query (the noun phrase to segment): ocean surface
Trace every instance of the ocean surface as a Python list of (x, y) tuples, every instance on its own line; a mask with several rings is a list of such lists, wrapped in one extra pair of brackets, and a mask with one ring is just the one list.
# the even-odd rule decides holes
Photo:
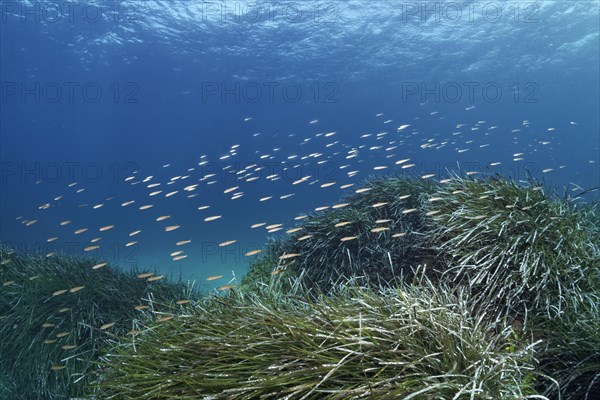
[[(243, 2), (233, 1), (1, 1), (0, 50), (1, 95), (0, 104), (0, 241), (19, 250), (89, 257), (126, 268), (154, 268), (175, 278), (194, 279), (206, 288), (240, 280), (254, 256), (246, 254), (263, 248), (269, 238), (285, 235), (303, 215), (336, 203), (372, 175), (401, 174), (422, 179), (442, 179), (454, 171), (480, 178), (497, 174), (519, 180), (537, 179), (550, 188), (574, 196), (600, 185), (599, 1), (456, 2), (352, 1)], [(598, 190), (583, 194), (584, 201), (599, 200)], [(220, 280), (205, 282), (208, 276), (224, 275)]]

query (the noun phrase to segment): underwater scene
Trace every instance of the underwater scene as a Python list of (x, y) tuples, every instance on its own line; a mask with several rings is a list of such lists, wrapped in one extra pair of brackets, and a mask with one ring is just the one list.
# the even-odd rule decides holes
[(256, 1), (218, 0), (0, 0), (0, 400), (233, 400), (276, 399), (299, 400), (401, 399), (428, 400), (600, 400), (600, 4), (599, 0), (461, 1), (346, 0)]

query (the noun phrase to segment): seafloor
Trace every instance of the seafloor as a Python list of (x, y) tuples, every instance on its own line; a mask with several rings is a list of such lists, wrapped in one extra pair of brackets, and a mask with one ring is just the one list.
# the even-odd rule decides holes
[(477, 180), (456, 176), (443, 182), (392, 177), (369, 180), (362, 190), (326, 211), (307, 216), (288, 236), (267, 242), (240, 283), (221, 287), (217, 293), (202, 293), (187, 283), (158, 278), (153, 271), (125, 271), (99, 260), (19, 253), (7, 247), (0, 247), (0, 398), (7, 399), (386, 399), (600, 399), (600, 220), (597, 205), (559, 196), (533, 181), (526, 185), (499, 178)]

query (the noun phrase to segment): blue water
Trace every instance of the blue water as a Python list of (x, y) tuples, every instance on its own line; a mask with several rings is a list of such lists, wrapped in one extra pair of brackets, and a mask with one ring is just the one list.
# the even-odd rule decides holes
[[(600, 185), (599, 5), (597, 1), (545, 1), (501, 3), (489, 2), (406, 2), (361, 0), (340, 2), (222, 2), (178, 1), (2, 2), (0, 65), (2, 88), (0, 123), (1, 188), (0, 193), (0, 241), (20, 249), (99, 257), (124, 267), (154, 268), (200, 280), (210, 275), (243, 276), (250, 259), (243, 253), (263, 247), (266, 239), (294, 226), (294, 217), (340, 200), (342, 183), (359, 183), (368, 176), (397, 172), (418, 176), (430, 173), (443, 177), (448, 168), (500, 174), (524, 180), (531, 176), (574, 193)], [(284, 230), (270, 234), (252, 223), (284, 224)], [(394, 162), (408, 157), (415, 167), (402, 169)], [(188, 257), (175, 262), (169, 253), (183, 250)], [(263, 169), (235, 174), (254, 162)], [(99, 236), (99, 250), (82, 250)], [(205, 216), (222, 215), (220, 220), (204, 223)], [(179, 230), (164, 232), (165, 225), (180, 225)], [(186, 193), (182, 188), (195, 183), (198, 189)], [(172, 176), (190, 176), (167, 185)], [(217, 245), (230, 239), (238, 242), (221, 248)], [(586, 200), (599, 200), (598, 192), (591, 192)], [(279, 173), (280, 180), (266, 180), (266, 176)], [(151, 210), (138, 210), (143, 204), (155, 204)], [(80, 236), (72, 233), (79, 228), (90, 228)], [(336, 186), (320, 188), (327, 181), (336, 181)], [(244, 196), (231, 201), (232, 194), (242, 191)], [(308, 175), (307, 181), (293, 185), (293, 181)], [(176, 246), (179, 240), (192, 240), (188, 245)], [(167, 221), (155, 221), (161, 215), (171, 215)], [(58, 225), (63, 220), (73, 220), (67, 227)], [(98, 227), (116, 225), (103, 233)], [(121, 203), (131, 200), (136, 202), (124, 208)], [(346, 158), (356, 148), (357, 157)], [(36, 219), (29, 227), (22, 222)], [(133, 238), (128, 233), (143, 230)]]

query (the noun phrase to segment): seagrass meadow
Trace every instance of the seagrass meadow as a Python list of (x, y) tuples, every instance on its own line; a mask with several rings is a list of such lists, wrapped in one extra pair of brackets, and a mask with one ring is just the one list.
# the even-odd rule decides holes
[(0, 400), (600, 400), (600, 1), (372, 1), (118, 0), (62, 1), (0, 0)]
[(5, 247), (0, 247), (1, 258), (0, 325), (0, 399), (62, 399), (82, 396), (88, 392), (91, 374), (95, 367), (94, 363), (115, 338), (127, 335), (129, 331), (139, 329), (136, 319), (146, 313), (161, 317), (160, 310), (181, 298), (190, 298), (195, 292), (181, 283), (166, 283), (161, 280), (149, 282), (141, 277), (155, 275), (149, 272), (124, 272), (105, 263), (91, 260), (58, 256), (49, 257), (17, 253)]
[(152, 273), (126, 273), (109, 266), (93, 269), (101, 261), (21, 254), (1, 248), (0, 326), (0, 397), (8, 399), (239, 399), (600, 399), (600, 230), (597, 206), (547, 189), (537, 181), (517, 182), (498, 177), (479, 179), (456, 175), (440, 181), (392, 176), (367, 180), (359, 190), (328, 209), (308, 215), (287, 236), (272, 238), (240, 283), (219, 294), (203, 294), (182, 283), (151, 279)]

